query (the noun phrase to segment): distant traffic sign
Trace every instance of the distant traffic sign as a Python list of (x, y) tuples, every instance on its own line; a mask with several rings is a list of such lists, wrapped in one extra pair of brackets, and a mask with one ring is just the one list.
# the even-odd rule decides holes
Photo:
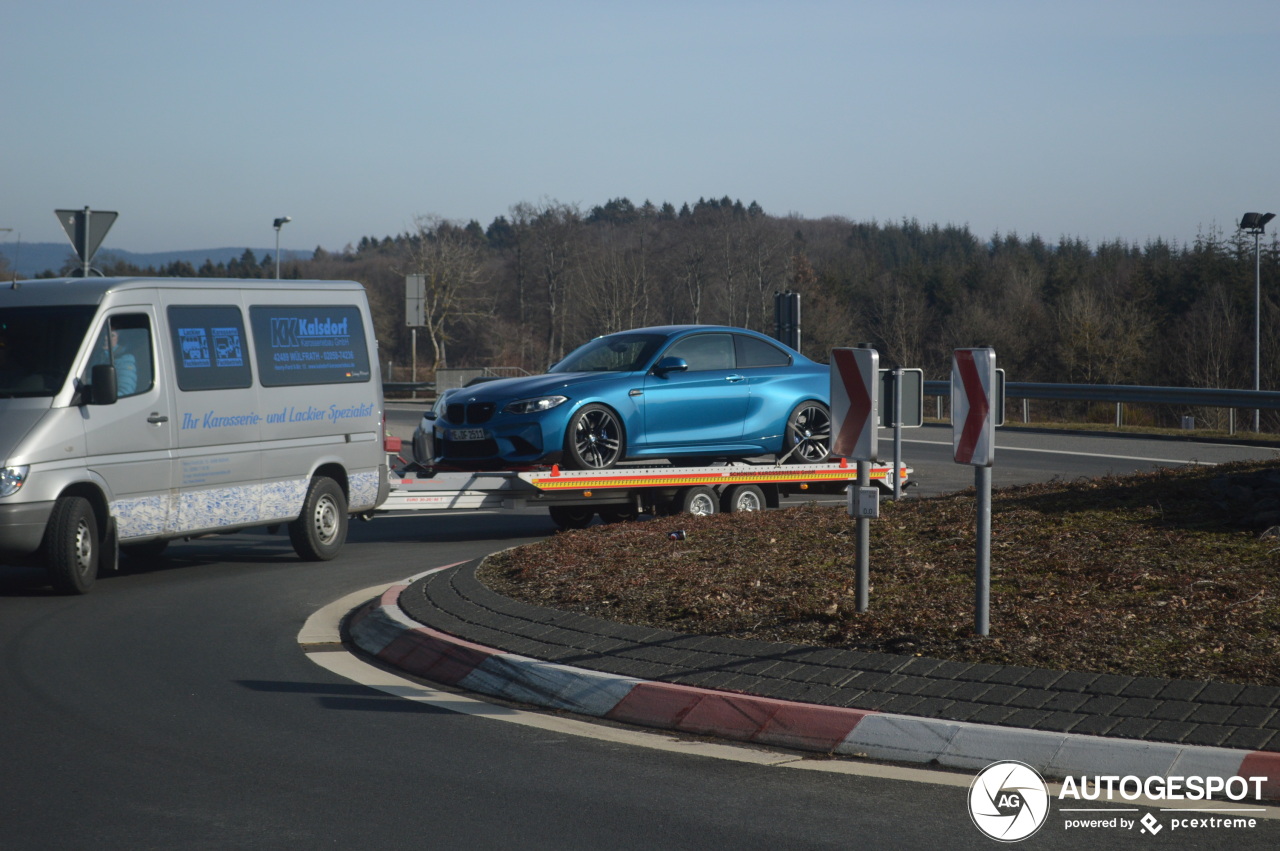
[(870, 348), (835, 348), (831, 354), (831, 383), (832, 455), (862, 461), (877, 461), (877, 422), (879, 389), (878, 352)]
[(83, 275), (88, 276), (91, 260), (118, 216), (116, 211), (92, 211), (87, 206), (80, 210), (59, 209), (54, 211), (83, 265)]

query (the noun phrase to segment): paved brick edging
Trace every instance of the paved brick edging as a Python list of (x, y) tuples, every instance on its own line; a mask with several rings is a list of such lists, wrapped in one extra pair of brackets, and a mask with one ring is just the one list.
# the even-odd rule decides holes
[(1267, 776), (1262, 788), (1265, 800), (1280, 800), (1280, 753), (1172, 744), (1000, 727), (774, 699), (603, 673), (534, 659), (485, 647), (422, 625), (402, 612), (397, 600), (408, 584), (394, 585), (350, 618), (347, 630), (357, 646), (386, 663), (427, 680), (505, 699), (648, 727), (807, 751), (978, 770), (996, 761), (1014, 759), (1029, 764), (1050, 778), (1085, 775), (1189, 776)]

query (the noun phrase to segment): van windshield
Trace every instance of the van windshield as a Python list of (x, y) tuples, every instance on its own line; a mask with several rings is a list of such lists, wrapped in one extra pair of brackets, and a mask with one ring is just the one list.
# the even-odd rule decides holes
[(62, 388), (96, 310), (95, 306), (0, 307), (0, 398), (37, 397), (52, 397)]

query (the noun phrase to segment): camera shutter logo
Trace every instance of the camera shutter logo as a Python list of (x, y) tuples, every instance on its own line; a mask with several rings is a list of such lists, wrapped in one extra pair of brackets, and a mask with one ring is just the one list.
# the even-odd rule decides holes
[(1044, 780), (1034, 768), (1018, 761), (1002, 761), (988, 766), (976, 776), (971, 786), (968, 801), (969, 811), (975, 826), (990, 838), (1004, 842), (1015, 842), (1028, 838), (1041, 828), (1048, 814), (1050, 797)]

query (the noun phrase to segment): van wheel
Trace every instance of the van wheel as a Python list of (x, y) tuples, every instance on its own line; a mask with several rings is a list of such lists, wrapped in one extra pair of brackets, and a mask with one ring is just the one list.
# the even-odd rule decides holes
[(60, 594), (83, 594), (89, 591), (97, 578), (99, 559), (99, 542), (97, 520), (89, 501), (82, 497), (66, 497), (56, 502), (47, 527), (44, 541), (47, 573), (54, 588)]
[(326, 561), (335, 557), (345, 541), (348, 525), (347, 503), (341, 487), (332, 479), (325, 477), (317, 477), (311, 482), (301, 515), (288, 525), (289, 536), (296, 553), (305, 561)]

